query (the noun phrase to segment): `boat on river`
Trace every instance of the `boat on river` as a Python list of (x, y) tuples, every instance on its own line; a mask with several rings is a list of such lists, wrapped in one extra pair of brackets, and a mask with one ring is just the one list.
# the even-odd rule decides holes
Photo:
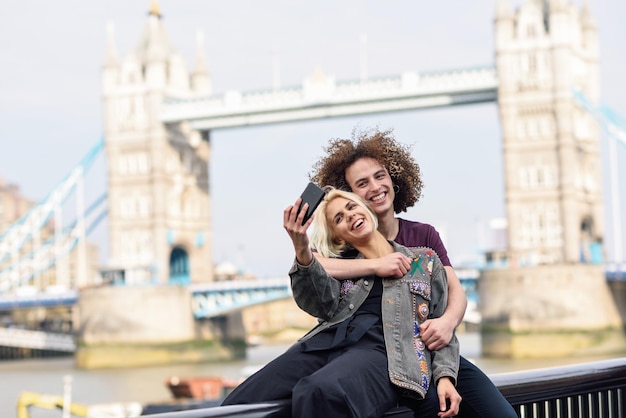
[(142, 415), (149, 415), (158, 413), (184, 411), (188, 410), (214, 407), (219, 406), (224, 397), (230, 393), (241, 381), (226, 379), (219, 376), (210, 376), (188, 377), (183, 378), (176, 376), (171, 376), (164, 382), (172, 395), (173, 399), (169, 401), (157, 403), (150, 403), (144, 406)]
[(223, 398), (238, 385), (240, 381), (225, 379), (218, 376), (209, 376), (181, 378), (174, 376), (167, 379), (165, 383), (172, 395), (176, 399), (191, 399), (214, 400), (218, 400)]

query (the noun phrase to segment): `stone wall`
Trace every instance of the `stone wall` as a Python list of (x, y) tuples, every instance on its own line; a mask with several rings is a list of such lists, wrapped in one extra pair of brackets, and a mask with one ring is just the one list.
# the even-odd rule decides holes
[(626, 281), (612, 281), (608, 283), (610, 289), (613, 296), (614, 301), (619, 312), (624, 326), (626, 329)]
[(78, 345), (76, 356), (77, 367), (84, 368), (128, 367), (189, 362), (217, 361), (245, 356), (245, 330), (240, 312), (213, 319), (195, 320), (191, 308), (191, 296), (188, 288), (173, 286), (123, 286), (85, 289), (81, 291), (75, 316)]
[(612, 352), (626, 352), (626, 340), (621, 319), (601, 266), (567, 264), (535, 267), (488, 270), (482, 272), (478, 284), (480, 307), (482, 318), (482, 351), (485, 356), (522, 358), (527, 357), (557, 357), (567, 355), (584, 355)]
[(317, 319), (311, 316), (300, 309), (292, 298), (289, 298), (265, 304), (253, 306), (248, 308), (243, 311), (243, 321), (248, 338), (253, 342), (257, 339), (264, 341), (286, 343), (294, 342), (312, 328), (318, 323)]
[(78, 336), (78, 346), (76, 354), (76, 365), (81, 368), (129, 367), (190, 362), (219, 361), (244, 356), (246, 342), (272, 342), (289, 343), (294, 342), (317, 324), (317, 320), (301, 310), (291, 298), (255, 306), (215, 318), (195, 319), (191, 307), (191, 296), (188, 288), (175, 286), (112, 286), (82, 290), (74, 314), (75, 329)]

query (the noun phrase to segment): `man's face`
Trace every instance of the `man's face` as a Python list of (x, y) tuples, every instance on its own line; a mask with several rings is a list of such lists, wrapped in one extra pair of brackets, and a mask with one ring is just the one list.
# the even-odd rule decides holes
[(370, 158), (361, 158), (347, 168), (345, 174), (346, 180), (352, 191), (368, 203), (379, 217), (391, 210), (393, 213), (393, 204), (395, 197), (392, 180), (388, 172), (377, 160)]

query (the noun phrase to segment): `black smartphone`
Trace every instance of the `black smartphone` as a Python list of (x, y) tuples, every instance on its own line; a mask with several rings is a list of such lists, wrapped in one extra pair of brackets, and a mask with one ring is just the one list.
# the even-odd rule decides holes
[(321, 188), (312, 182), (309, 182), (305, 189), (300, 196), (302, 200), (298, 213), (299, 214), (303, 204), (308, 202), (309, 206), (303, 220), (302, 224), (306, 223), (306, 222), (311, 216), (319, 205), (323, 199), (325, 195), (325, 191)]

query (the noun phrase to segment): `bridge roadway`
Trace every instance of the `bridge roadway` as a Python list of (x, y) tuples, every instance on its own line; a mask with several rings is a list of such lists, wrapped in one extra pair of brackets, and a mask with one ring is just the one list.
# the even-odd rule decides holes
[(498, 82), (494, 65), (472, 68), (427, 72), (408, 72), (398, 75), (357, 80), (337, 81), (332, 77), (318, 73), (307, 79), (299, 86), (249, 92), (229, 91), (224, 94), (204, 97), (169, 97), (164, 100), (160, 118), (163, 123), (188, 122), (192, 129), (203, 131), (219, 128), (239, 127), (283, 122), (420, 109), (497, 101)]
[(196, 318), (210, 318), (255, 305), (291, 297), (291, 290), (289, 278), (277, 278), (279, 279), (229, 281), (225, 281), (202, 284), (193, 284), (189, 286), (192, 296), (192, 310)]
[[(192, 309), (196, 318), (206, 318), (218, 316), (254, 305), (291, 297), (290, 279), (286, 278), (237, 281), (227, 281), (197, 284), (190, 285), (189, 290), (192, 294)], [(39, 307), (47, 308), (65, 306), (71, 306), (77, 303), (79, 296), (79, 290), (66, 290), (52, 293), (40, 292), (29, 292), (0, 295), (0, 312)]]

